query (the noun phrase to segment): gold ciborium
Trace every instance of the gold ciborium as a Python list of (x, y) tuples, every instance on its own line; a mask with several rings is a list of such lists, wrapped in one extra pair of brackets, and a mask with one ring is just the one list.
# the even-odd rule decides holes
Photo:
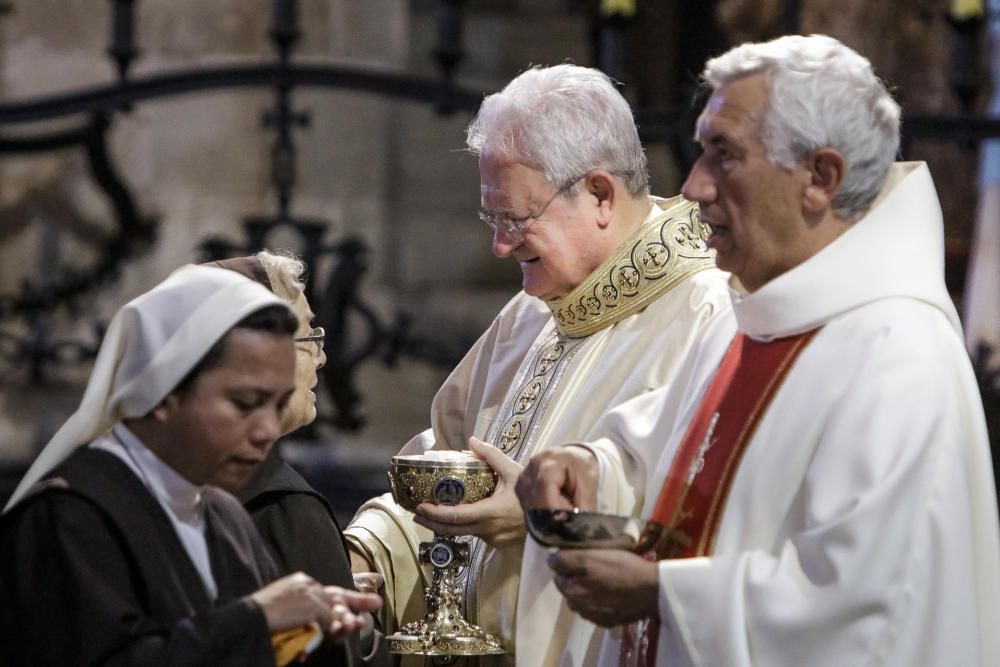
[[(432, 581), (424, 596), (427, 612), (422, 619), (407, 623), (396, 633), (387, 637), (390, 653), (439, 656), (487, 655), (505, 653), (499, 639), (466, 620), (461, 610), (461, 588), (457, 581), (460, 568), (469, 564), (469, 545), (451, 536), (435, 534), (432, 542), (421, 542), (419, 549), (420, 562), (433, 566)], [(470, 503), (489, 497), (495, 490), (497, 475), (485, 462), (468, 454), (449, 452), (432, 452), (422, 455), (393, 457), (388, 475), (393, 498), (403, 508), (413, 512), (420, 503), (451, 505)]]

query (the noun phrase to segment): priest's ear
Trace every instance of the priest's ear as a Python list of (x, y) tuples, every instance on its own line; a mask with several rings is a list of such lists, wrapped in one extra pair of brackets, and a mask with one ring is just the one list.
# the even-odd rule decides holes
[(808, 172), (808, 182), (804, 191), (803, 202), (804, 211), (808, 214), (823, 213), (832, 208), (832, 203), (842, 184), (846, 171), (846, 161), (840, 152), (832, 148), (824, 148), (813, 152), (806, 160), (804, 165)]
[(608, 171), (601, 169), (594, 169), (587, 174), (583, 181), (585, 193), (592, 197), (596, 208), (596, 222), (601, 228), (605, 228), (610, 224), (616, 200), (615, 177)]

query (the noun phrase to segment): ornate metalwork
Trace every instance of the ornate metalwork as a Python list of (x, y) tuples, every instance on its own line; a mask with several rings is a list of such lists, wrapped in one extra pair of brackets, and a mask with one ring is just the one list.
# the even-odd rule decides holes
[[(489, 655), (505, 653), (499, 639), (467, 621), (461, 610), (461, 587), (458, 573), (470, 563), (469, 542), (451, 536), (435, 535), (433, 540), (419, 544), (419, 560), (433, 568), (431, 585), (424, 595), (427, 612), (423, 618), (407, 623), (396, 633), (387, 637), (390, 652), (400, 654), (435, 656)], [(388, 474), (393, 497), (400, 506), (412, 512), (419, 503), (454, 504), (477, 502), (493, 494), (498, 476), (485, 462), (474, 459), (462, 460), (439, 460), (409, 457), (394, 457)]]
[(82, 294), (116, 277), (122, 261), (132, 257), (150, 246), (155, 239), (156, 221), (152, 218), (140, 216), (135, 201), (111, 162), (107, 146), (107, 140), (110, 122), (106, 114), (94, 114), (87, 123), (76, 128), (32, 137), (0, 138), (0, 154), (30, 154), (77, 147), (85, 152), (90, 173), (107, 197), (112, 208), (117, 229), (115, 234), (104, 240), (99, 251), (99, 259), (88, 272), (66, 267), (55, 267), (44, 286), (26, 283), (19, 295), (0, 295), (0, 320), (16, 316), (36, 317), (57, 305)]
[(420, 503), (442, 504), (451, 505), (476, 502), (491, 496), (497, 483), (497, 473), (481, 460), (471, 459), (467, 462), (415, 459), (408, 457), (393, 457), (388, 476), (391, 491), (396, 502), (406, 510), (413, 511)]

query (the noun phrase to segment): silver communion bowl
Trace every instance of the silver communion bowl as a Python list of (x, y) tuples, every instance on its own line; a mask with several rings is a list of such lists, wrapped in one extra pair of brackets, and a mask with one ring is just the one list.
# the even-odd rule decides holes
[(644, 553), (652, 549), (664, 532), (663, 526), (640, 518), (571, 509), (533, 508), (525, 511), (526, 526), (530, 535), (543, 546), (561, 548), (605, 548), (624, 549), (638, 553)]

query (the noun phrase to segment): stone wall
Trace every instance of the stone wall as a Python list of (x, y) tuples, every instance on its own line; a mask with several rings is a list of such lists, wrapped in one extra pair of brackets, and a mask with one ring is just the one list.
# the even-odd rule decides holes
[[(357, 235), (372, 249), (362, 295), (387, 323), (402, 311), (412, 316), (414, 334), (434, 340), (472, 341), (520, 284), (516, 264), (497, 261), (490, 252), (490, 235), (474, 216), (479, 193), (476, 161), (463, 151), (468, 112), (441, 116), (426, 105), (346, 91), (301, 88), (294, 93), (295, 109), (309, 111), (310, 126), (296, 131), (298, 177), (292, 212), (328, 221), (327, 243)], [(37, 322), (57, 339), (94, 341), (93, 319), (108, 320), (118, 305), (157, 282), (177, 265), (199, 259), (198, 246), (208, 235), (243, 241), (242, 218), (275, 211), (275, 198), (269, 182), (271, 133), (260, 128), (260, 114), (273, 103), (269, 90), (235, 89), (192, 94), (141, 103), (116, 118), (112, 139), (115, 161), (144, 214), (158, 219), (157, 244), (125, 264), (117, 284), (100, 289)], [(86, 175), (86, 163), (77, 150), (55, 154), (0, 161), (0, 294), (14, 293), (25, 279), (42, 283), (60, 266), (89, 267), (95, 259), (95, 241), (114, 232), (110, 208)], [(36, 0), (15, 3), (14, 11), (0, 21), (0, 95), (8, 102), (111, 81), (115, 73), (106, 55), (110, 4), (81, 0)], [(300, 0), (302, 37), (295, 58), (435, 77), (433, 3), (401, 0)], [(174, 69), (270, 58), (268, 1), (138, 0), (137, 41), (141, 54), (131, 70), (136, 77)], [(566, 12), (563, 2), (483, 2), (466, 12), (467, 55), (459, 75), (462, 86), (492, 92), (531, 63), (588, 62), (585, 17)], [(448, 371), (405, 356), (394, 369), (372, 361), (359, 374), (368, 427), (356, 435), (319, 428), (337, 458), (386, 457), (426, 424), (430, 400)], [(36, 451), (74, 408), (88, 369), (80, 366), (48, 369), (43, 384), (34, 383), (23, 364), (0, 369), (0, 460), (24, 461)], [(297, 238), (286, 230), (277, 230), (267, 245), (296, 247)], [(26, 336), (26, 322), (0, 321), (0, 331)], [(58, 123), (41, 123), (11, 131), (34, 134), (52, 129)], [(325, 282), (332, 262), (313, 267), (313, 279)]]
[[(106, 322), (119, 304), (152, 285), (181, 263), (199, 260), (198, 245), (211, 234), (243, 242), (241, 221), (245, 216), (274, 213), (276, 200), (269, 182), (271, 133), (261, 128), (261, 113), (272, 105), (272, 92), (265, 89), (230, 89), (188, 94), (143, 102), (116, 117), (111, 143), (116, 165), (144, 214), (158, 219), (157, 243), (124, 266), (117, 284), (94, 292), (38, 322), (57, 339), (94, 340), (89, 327), (94, 315)], [(391, 243), (392, 182), (393, 104), (387, 99), (342, 91), (312, 89), (295, 92), (295, 109), (309, 111), (311, 124), (296, 132), (298, 179), (292, 212), (329, 221), (328, 243), (351, 233), (379, 250)], [(0, 261), (0, 292), (15, 292), (25, 279), (43, 283), (57, 266), (89, 267), (94, 262), (95, 240), (113, 232), (109, 207), (85, 173), (87, 167), (79, 150), (46, 155), (4, 159), (0, 166), (0, 221)], [(109, 4), (83, 0), (34, 0), (16, 3), (13, 12), (0, 21), (3, 66), (0, 93), (7, 102), (112, 81), (113, 67), (103, 53), (108, 43)], [(135, 77), (177, 69), (271, 58), (273, 51), (268, 39), (269, 3), (262, 1), (141, 0), (137, 2), (137, 43), (142, 53), (131, 69)], [(403, 71), (409, 60), (409, 5), (403, 1), (301, 0), (300, 19), (303, 35), (296, 52), (300, 59)], [(40, 388), (22, 366), (0, 370), (0, 457), (20, 459), (41, 446), (75, 404), (87, 369), (52, 368)], [(372, 295), (376, 307), (388, 313), (396, 306), (379, 292), (379, 276), (389, 275), (383, 251), (374, 252)], [(78, 122), (74, 120), (12, 128), (9, 133), (35, 134)], [(417, 385), (421, 402), (442, 374), (438, 370)], [(0, 330), (24, 336), (25, 322), (0, 321)], [(268, 243), (294, 246), (299, 239), (280, 230)], [(315, 267), (318, 279), (327, 266)]]

